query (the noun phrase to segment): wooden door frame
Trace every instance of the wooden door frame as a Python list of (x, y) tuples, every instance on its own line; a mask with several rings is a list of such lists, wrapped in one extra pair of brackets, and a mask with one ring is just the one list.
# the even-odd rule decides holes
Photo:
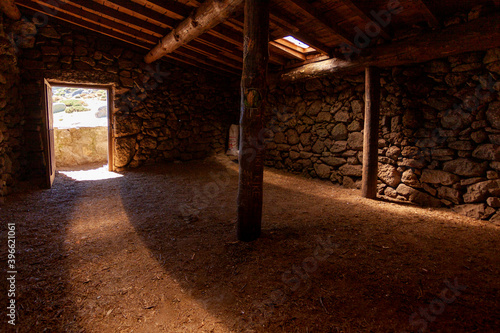
[(42, 120), (44, 132), (42, 133), (43, 155), (46, 169), (45, 172), (45, 179), (44, 186), (47, 188), (51, 188), (55, 177), (55, 165), (54, 161), (55, 157), (54, 146), (53, 112), (52, 107), (52, 85), (45, 78), (42, 85), (42, 97), (43, 115)]
[[(89, 89), (103, 89), (107, 91), (108, 121), (108, 171), (115, 171), (114, 162), (114, 152), (115, 148), (114, 137), (113, 130), (114, 132), (114, 106), (115, 84), (90, 83), (86, 82), (84, 83), (80, 83), (70, 82), (52, 79), (44, 79), (53, 87), (69, 87)], [(44, 118), (45, 124), (48, 120), (46, 118), (46, 112), (44, 113)], [(44, 106), (45, 112), (47, 107), (48, 106)], [(45, 130), (48, 128), (45, 126)], [(45, 87), (45, 81), (44, 84)]]

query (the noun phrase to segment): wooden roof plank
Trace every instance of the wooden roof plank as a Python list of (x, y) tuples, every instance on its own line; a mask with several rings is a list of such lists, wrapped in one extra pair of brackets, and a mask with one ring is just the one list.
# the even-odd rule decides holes
[(426, 19), (431, 27), (434, 28), (439, 28), (440, 26), (440, 22), (436, 15), (433, 13), (429, 6), (429, 5), (426, 0), (413, 0), (415, 1), (419, 4), (423, 14)]
[(174, 56), (181, 55), (191, 60), (192, 61), (212, 67), (220, 69), (233, 74), (241, 74), (241, 70), (230, 67), (228, 67), (223, 64), (204, 57), (192, 50), (188, 49), (184, 46), (182, 46), (175, 51)]
[(277, 78), (284, 81), (305, 79), (338, 73), (362, 71), (366, 66), (391, 67), (425, 62), (444, 57), (460, 54), (467, 52), (482, 51), (500, 46), (500, 13), (484, 17), (462, 24), (450, 26), (442, 30), (438, 30), (422, 34), (409, 39), (378, 46), (371, 49), (369, 55), (360, 57), (351, 61), (335, 58), (309, 64), (279, 73)]
[(281, 50), (290, 56), (291, 56), (296, 59), (304, 61), (306, 59), (305, 55), (297, 51), (290, 48), (279, 43), (273, 42), (275, 41), (270, 41), (269, 44), (271, 46), (274, 48)]
[(50, 2), (39, 0), (20, 0), (20, 2), (28, 4), (32, 2), (31, 6), (37, 6), (33, 3), (46, 6), (55, 10), (61, 11), (78, 19), (83, 19), (109, 28), (147, 42), (154, 44), (158, 40), (150, 34), (142, 32), (125, 25), (85, 10), (75, 5), (54, 0)]
[(86, 21), (75, 22), (74, 17), (64, 13), (60, 12), (52, 14), (53, 10), (48, 7), (37, 4), (27, 0), (17, 0), (18, 5), (24, 8), (23, 12), (24, 11), (31, 12), (32, 14), (41, 12), (47, 15), (52, 17), (54, 19), (59, 20), (105, 35), (139, 47), (145, 49), (150, 48), (150, 44), (136, 39), (127, 35), (120, 34), (113, 30), (100, 26), (97, 24)]
[(236, 32), (231, 29), (228, 28), (221, 25), (218, 25), (207, 31), (207, 33), (211, 34), (225, 40), (238, 46), (242, 49), (243, 42), (243, 38), (242, 34)]
[(288, 32), (290, 35), (299, 40), (314, 48), (320, 52), (329, 55), (331, 52), (331, 48), (320, 42), (308, 34), (303, 32), (298, 26), (289, 19), (282, 14), (274, 10), (270, 13), (270, 17), (274, 24), (278, 26), (282, 29)]
[[(178, 55), (174, 54), (167, 54), (169, 55), (165, 55), (168, 61), (168, 57), (176, 62), (181, 62), (189, 65), (195, 67), (200, 68), (204, 70), (219, 74), (221, 74), (221, 68), (218, 68), (207, 65), (201, 64), (194, 61), (191, 61)], [(233, 75), (240, 75), (231, 71), (227, 71), (223, 70), (223, 72), (232, 74)]]
[(289, 0), (290, 3), (294, 5), (305, 13), (312, 18), (316, 20), (332, 33), (337, 36), (341, 38), (343, 42), (351, 46), (354, 46), (354, 38), (341, 27), (333, 22), (322, 13), (317, 10), (309, 3), (304, 0)]
[(339, 0), (341, 1), (347, 6), (351, 9), (351, 11), (362, 19), (367, 23), (370, 22), (374, 22), (379, 26), (381, 30), (380, 35), (384, 38), (388, 40), (391, 40), (392, 38), (390, 34), (386, 28), (377, 23), (376, 22), (372, 16), (370, 15), (368, 11), (361, 7), (360, 6), (359, 4), (355, 4), (353, 0)]
[(192, 12), (193, 8), (177, 1), (171, 0), (148, 0), (143, 2), (152, 4), (153, 5), (164, 10), (162, 14), (179, 20), (188, 16)]
[(200, 43), (199, 41), (194, 40), (189, 43), (182, 46), (192, 50), (201, 54), (202, 54), (208, 58), (234, 68), (241, 68), (242, 58), (236, 57), (229, 58), (224, 55), (219, 51), (208, 45)]
[(84, 8), (88, 11), (92, 11), (96, 13), (101, 13), (109, 17), (112, 17), (122, 22), (127, 23), (139, 27), (141, 27), (145, 30), (161, 35), (165, 35), (165, 29), (159, 26), (148, 21), (143, 20), (136, 17), (117, 10), (113, 8), (103, 5), (93, 1), (85, 0), (71, 0), (71, 4), (72, 3)]
[(119, 7), (121, 7), (138, 14), (146, 18), (157, 22), (166, 26), (171, 29), (178, 25), (179, 21), (166, 16), (152, 9), (146, 7), (137, 3), (131, 1), (115, 0), (104, 0), (107, 1), (103, 4), (111, 3)]

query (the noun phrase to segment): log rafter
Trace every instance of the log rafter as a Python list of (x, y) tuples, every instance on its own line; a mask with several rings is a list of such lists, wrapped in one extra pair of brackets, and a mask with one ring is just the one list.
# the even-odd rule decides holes
[(285, 81), (298, 80), (344, 72), (359, 72), (368, 66), (389, 67), (425, 62), (440, 58), (468, 52), (481, 51), (500, 46), (500, 14), (496, 13), (478, 20), (471, 21), (460, 25), (451, 26), (442, 30), (425, 33), (410, 39), (386, 45), (382, 45), (372, 48), (369, 55), (363, 56), (353, 60), (334, 58), (305, 65), (278, 73), (274, 80)]
[(150, 63), (173, 51), (197, 37), (218, 24), (225, 20), (236, 11), (242, 9), (243, 0), (208, 0), (201, 5), (187, 18), (183, 21), (173, 30), (162, 39), (159, 44), (148, 53), (145, 58), (145, 63)]
[[(338, 71), (364, 68), (368, 62), (376, 60), (380, 62), (392, 64), (388, 55), (380, 55), (381, 47), (399, 55), (393, 64), (400, 63), (402, 58), (407, 63), (417, 62), (427, 58), (427, 54), (420, 57), (411, 55), (419, 52), (415, 51), (409, 52), (405, 47), (421, 48), (421, 53), (433, 54), (435, 50), (429, 50), (424, 43), (412, 45), (410, 34), (405, 34), (405, 27), (421, 24), (424, 19), (438, 33), (441, 26), (437, 13), (453, 10), (452, 2), (435, 4), (427, 0), (410, 0), (405, 3), (405, 15), (398, 16), (397, 22), (389, 26), (380, 26), (381, 30), (377, 36), (370, 36), (370, 43), (363, 48), (360, 56), (357, 51), (352, 62), (347, 61), (339, 52), (346, 43), (353, 45), (360, 31), (345, 31), (344, 24), (351, 25), (354, 21), (360, 27), (365, 23), (381, 22), (372, 11), (381, 8), (370, 8), (370, 1), (340, 0), (334, 2), (327, 0), (273, 0), (270, 7), (271, 42), (269, 46), (270, 51), (270, 63), (286, 68), (304, 71), (298, 76), (306, 76), (315, 71)], [(185, 54), (189, 50), (190, 62), (208, 68), (208, 64), (197, 61), (195, 55), (210, 62), (210, 66), (219, 66), (224, 71), (229, 70), (237, 72), (241, 71), (243, 50), (243, 17), (236, 10), (233, 15), (227, 15), (210, 28), (202, 29), (199, 20), (193, 19), (201, 9), (211, 3), (224, 4), (239, 0), (51, 0), (0, 0), (0, 12), (6, 13), (6, 5), (17, 11), (16, 2), (23, 14), (46, 11), (48, 15), (57, 8), (57, 20), (91, 30), (135, 46), (141, 49), (152, 49), (158, 41), (172, 33), (175, 40), (176, 48), (182, 45)], [(281, 45), (273, 45), (273, 41), (283, 44), (278, 39), (291, 35), (311, 46), (314, 50), (295, 49), (289, 45), (284, 45), (298, 52), (292, 52)], [(182, 39), (179, 28), (183, 23), (190, 21), (192, 30), (200, 29), (200, 34)], [(487, 13), (497, 13), (500, 6), (500, 0), (493, 0), (493, 6), (489, 3), (489, 9), (480, 13), (480, 20), (489, 20), (483, 16)], [(380, 45), (378, 35), (387, 40), (392, 40), (393, 33), (406, 39)], [(476, 4), (486, 0), (473, 0), (461, 6), (461, 10), (472, 10)], [(442, 40), (441, 44), (450, 43), (463, 50), (460, 36), (454, 40)], [(184, 55), (179, 53), (168, 58), (183, 59)], [(485, 26), (484, 31), (487, 36), (494, 28)], [(326, 69), (325, 61), (335, 68)], [(317, 35), (312, 32), (317, 29), (322, 33)], [(422, 30), (417, 37), (427, 33)], [(489, 49), (497, 43), (491, 42)], [(364, 65), (356, 66), (361, 61)], [(173, 53), (179, 52), (174, 48)], [(485, 37), (480, 35), (479, 40)]]

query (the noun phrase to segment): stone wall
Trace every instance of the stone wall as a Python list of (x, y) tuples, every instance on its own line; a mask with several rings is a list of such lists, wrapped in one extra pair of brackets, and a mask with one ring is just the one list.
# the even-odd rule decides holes
[(94, 163), (107, 163), (108, 159), (108, 127), (85, 127), (62, 129), (54, 129), (55, 143), (55, 147), (56, 167), (70, 167)]
[(142, 61), (147, 50), (134, 51), (130, 46), (120, 44), (103, 36), (71, 29), (65, 26), (48, 26), (37, 29), (35, 47), (23, 50), (19, 57), (23, 89), (23, 99), (27, 113), (25, 131), (28, 144), (29, 168), (30, 177), (43, 176), (45, 170), (42, 146), (43, 112), (41, 94), (44, 79), (64, 81), (68, 83), (89, 84), (113, 84), (114, 111), (110, 115), (114, 124), (115, 148), (114, 164), (116, 168), (136, 167), (142, 164), (179, 159), (183, 160), (200, 159), (210, 154), (223, 151), (226, 145), (228, 129), (238, 114), (237, 78), (230, 78), (189, 67), (181, 67), (163, 61), (149, 66)]
[(22, 150), (23, 138), (23, 124), (24, 110), (20, 100), (19, 87), (20, 80), (16, 47), (9, 28), (12, 22), (9, 22), (0, 15), (0, 197), (6, 195), (11, 192), (13, 187), (20, 177), (21, 171), (21, 167), (24, 162)]
[[(472, 217), (500, 221), (500, 191), (500, 97), (500, 48), (486, 52), (468, 53), (419, 65), (393, 68), (382, 72), (378, 194), (427, 206), (447, 206)], [(267, 127), (273, 131), (267, 144), (266, 165), (332, 181), (348, 187), (360, 187), (363, 139), (364, 95), (364, 75), (348, 77), (330, 77), (274, 87), (270, 92)]]

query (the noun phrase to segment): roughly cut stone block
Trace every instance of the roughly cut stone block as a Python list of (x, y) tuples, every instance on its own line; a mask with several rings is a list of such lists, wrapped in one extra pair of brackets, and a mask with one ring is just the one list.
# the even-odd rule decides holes
[(322, 157), (321, 160), (325, 163), (330, 166), (335, 167), (345, 164), (347, 162), (346, 159), (342, 158), (334, 157), (329, 156), (331, 157)]
[(491, 125), (495, 128), (500, 129), (500, 101), (491, 102), (486, 113), (487, 120), (488, 120)]
[(378, 176), (383, 182), (392, 187), (397, 187), (401, 181), (401, 175), (394, 166), (387, 164), (379, 164), (378, 169)]
[(362, 175), (362, 166), (360, 165), (354, 165), (346, 164), (339, 168), (339, 169), (344, 176), (350, 176), (361, 177)]
[(348, 137), (348, 132), (346, 127), (345, 124), (341, 123), (339, 123), (332, 129), (331, 133), (332, 139), (336, 141), (342, 141), (347, 139)]
[(496, 208), (500, 208), (500, 198), (496, 197), (491, 197), (487, 199), (487, 204), (492, 207)]
[(348, 142), (348, 147), (351, 149), (358, 150), (362, 150), (363, 148), (363, 134), (360, 132), (353, 132), (348, 135), (347, 144)]
[(321, 164), (319, 163), (314, 165), (314, 169), (319, 178), (324, 179), (329, 178), (330, 176), (331, 171), (330, 167), (324, 164)]
[(466, 204), (453, 207), (452, 209), (456, 212), (462, 215), (464, 215), (472, 218), (479, 219), (483, 218), (485, 212), (486, 206), (483, 202), (482, 204)]
[(500, 180), (489, 180), (482, 182), (478, 183), (468, 186), (467, 192), (463, 197), (465, 203), (473, 203), (485, 201), (489, 193), (495, 195), (494, 193), (497, 193), (497, 190), (500, 189)]
[(473, 151), (472, 156), (479, 159), (496, 161), (500, 160), (500, 147), (499, 145), (491, 144), (483, 144), (478, 147)]
[(128, 136), (140, 133), (141, 129), (141, 121), (138, 117), (132, 116), (116, 116), (115, 121), (115, 137), (121, 137)]
[(459, 181), (460, 179), (461, 178), (451, 173), (439, 170), (424, 169), (421, 176), (420, 181), (426, 183), (438, 184), (447, 185), (451, 185)]
[(453, 188), (442, 186), (438, 188), (438, 197), (448, 200), (454, 203), (455, 204), (459, 204), (461, 199), (461, 195), (459, 191)]
[(443, 168), (444, 171), (450, 172), (460, 176), (471, 177), (478, 177), (483, 175), (486, 171), (487, 163), (480, 163), (474, 162), (468, 159), (461, 158), (455, 160), (449, 161), (444, 163)]
[(116, 167), (125, 167), (132, 159), (135, 153), (135, 147), (136, 141), (135, 137), (125, 137), (121, 138), (117, 138), (115, 142), (115, 154), (114, 158)]

